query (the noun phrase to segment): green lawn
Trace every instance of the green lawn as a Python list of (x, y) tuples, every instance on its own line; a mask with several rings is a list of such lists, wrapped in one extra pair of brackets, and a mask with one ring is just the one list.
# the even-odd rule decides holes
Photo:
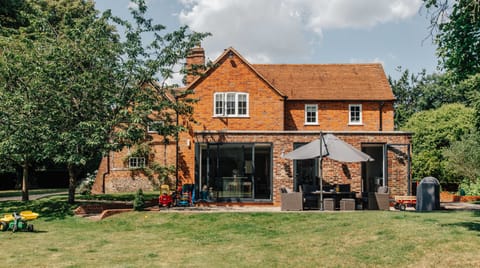
[[(46, 194), (59, 193), (64, 192), (68, 192), (68, 189), (32, 189), (28, 191), (29, 193), (29, 195)], [(20, 190), (8, 190), (4, 191), (0, 191), (0, 198), (7, 197), (11, 197), (22, 196), (22, 191)]]
[(19, 202), (0, 202), (0, 213), (17, 209), (31, 208), (45, 216), (34, 221), (36, 232), (0, 233), (0, 252), (1, 266), (34, 267), (272, 267), (480, 267), (480, 212), (442, 212), (428, 213), (371, 211), (323, 213), (315, 212), (285, 213), (278, 212), (266, 213), (135, 212), (119, 214), (100, 221), (95, 221), (68, 215), (71, 208), (58, 198), (30, 202), (27, 206)]

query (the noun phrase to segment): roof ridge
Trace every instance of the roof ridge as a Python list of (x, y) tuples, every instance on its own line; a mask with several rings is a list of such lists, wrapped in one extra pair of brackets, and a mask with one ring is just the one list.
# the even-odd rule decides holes
[(295, 66), (309, 66), (307, 65), (314, 66), (322, 66), (329, 65), (333, 66), (344, 65), (352, 66), (357, 65), (381, 65), (382, 67), (382, 63), (308, 63), (304, 64), (300, 63), (292, 63), (294, 64), (286, 63), (270, 63), (272, 64), (266, 63), (262, 63), (256, 64), (258, 63), (253, 63), (250, 65), (257, 66), (263, 65), (266, 66), (273, 66), (278, 65), (278, 66), (282, 65)]

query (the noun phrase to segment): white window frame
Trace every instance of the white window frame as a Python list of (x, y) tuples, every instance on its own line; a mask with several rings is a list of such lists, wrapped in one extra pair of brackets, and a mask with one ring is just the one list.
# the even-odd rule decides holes
[[(305, 104), (305, 111), (304, 109), (305, 116), (304, 114), (305, 121), (305, 125), (318, 125), (318, 105), (316, 104)], [(315, 121), (313, 122), (309, 122), (308, 119), (309, 108), (315, 110)]]
[[(349, 125), (361, 125), (363, 124), (362, 113), (362, 104), (349, 104), (349, 110), (348, 108), (349, 118)], [(358, 111), (358, 120), (355, 118), (354, 117), (352, 114), (354, 111), (351, 110), (354, 108), (359, 108)], [(357, 115), (354, 116), (357, 117)]]
[[(249, 94), (242, 92), (218, 92), (214, 93), (213, 104), (213, 117), (249, 117)], [(241, 107), (239, 106), (242, 97), (246, 100), (242, 100), (242, 103), (245, 102), (245, 107)], [(245, 114), (240, 114), (240, 109), (245, 110)], [(217, 106), (218, 103), (221, 106)]]
[(145, 167), (146, 162), (146, 158), (144, 157), (129, 157), (128, 162), (130, 170), (131, 169), (136, 169)]

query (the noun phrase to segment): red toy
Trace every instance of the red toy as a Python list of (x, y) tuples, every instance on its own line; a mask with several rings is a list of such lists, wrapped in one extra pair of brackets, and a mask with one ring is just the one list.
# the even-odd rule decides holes
[(395, 203), (394, 208), (399, 210), (404, 211), (406, 210), (407, 206), (415, 207), (416, 205), (416, 196), (395, 196)]
[(160, 189), (159, 204), (159, 208), (163, 207), (167, 207), (169, 208), (173, 205), (173, 201), (172, 194), (168, 185), (161, 185)]

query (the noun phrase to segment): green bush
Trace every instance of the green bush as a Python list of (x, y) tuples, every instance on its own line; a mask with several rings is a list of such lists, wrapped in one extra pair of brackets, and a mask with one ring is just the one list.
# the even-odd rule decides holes
[(464, 180), (459, 186), (459, 193), (461, 196), (463, 192), (464, 194), (462, 195), (475, 196), (480, 196), (480, 182), (471, 182), (468, 180)]
[(89, 195), (91, 194), (91, 190), (96, 178), (97, 172), (96, 170), (95, 172), (91, 173), (87, 173), (85, 177), (79, 184), (77, 187), (76, 192), (82, 195)]
[(143, 211), (145, 207), (145, 197), (144, 197), (142, 189), (138, 189), (138, 191), (136, 192), (133, 204), (133, 209), (136, 211)]

